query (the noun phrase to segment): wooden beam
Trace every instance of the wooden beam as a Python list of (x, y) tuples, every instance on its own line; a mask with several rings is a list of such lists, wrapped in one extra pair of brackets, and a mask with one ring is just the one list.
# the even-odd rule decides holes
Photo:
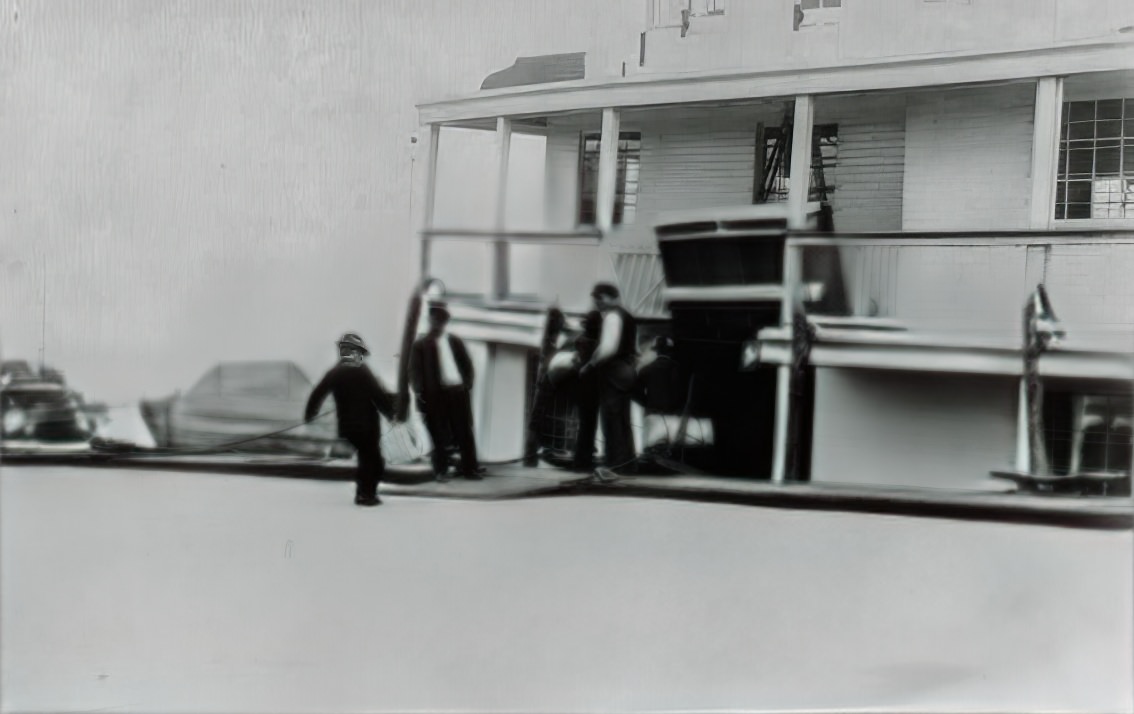
[(812, 160), (812, 140), (814, 117), (814, 98), (807, 95), (796, 96), (795, 103), (791, 149), (790, 180), (787, 200), (789, 217), (789, 228), (802, 229), (806, 224), (806, 207), (810, 190), (810, 176)]
[[(434, 225), (437, 168), (440, 132), (441, 127), (437, 124), (426, 125), (427, 131), (419, 132), (419, 146), (424, 142), (425, 165), (422, 172), (423, 194), (422, 215), (420, 219), (414, 218), (422, 228), (420, 247), (421, 253), (421, 275), (423, 279), (428, 277), (430, 268), (430, 254), (431, 244), (429, 232)], [(415, 185), (411, 190), (418, 190)]]
[[(495, 228), (502, 233), (506, 227), (506, 218), (508, 183), (508, 171), (511, 142), (511, 121), (504, 117), (499, 117), (497, 121), (496, 140), (497, 163), (498, 171), (497, 175)], [(495, 299), (500, 300), (506, 299), (510, 290), (509, 261), (509, 243), (505, 240), (495, 240), (493, 248), (493, 277), (492, 294)]]
[(606, 107), (603, 111), (596, 203), (596, 225), (603, 234), (609, 232), (612, 226), (617, 187), (618, 150), (620, 127), (619, 115), (616, 109)]
[(1058, 154), (1062, 108), (1063, 77), (1042, 77), (1036, 83), (1032, 150), (1031, 154), (1032, 186), (1029, 216), (1029, 226), (1034, 229), (1052, 229), (1054, 225), (1054, 209)]
[(421, 123), (450, 122), (497, 116), (545, 116), (562, 112), (613, 107), (640, 107), (705, 102), (749, 100), (806, 94), (812, 95), (974, 85), (1033, 80), (1039, 77), (1128, 70), (1134, 44), (1129, 40), (1114, 42), (1085, 43), (1048, 48), (965, 55), (943, 54), (915, 59), (893, 59), (805, 69), (789, 68), (756, 72), (702, 72), (663, 77), (641, 75), (598, 84), (578, 81), (482, 92), (470, 97), (418, 105)]

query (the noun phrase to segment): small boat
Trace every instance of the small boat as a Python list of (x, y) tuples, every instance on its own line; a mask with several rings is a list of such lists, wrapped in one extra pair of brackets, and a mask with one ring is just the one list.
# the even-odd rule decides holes
[[(196, 451), (214, 447), (260, 454), (284, 454), (317, 457), (349, 457), (354, 451), (337, 437), (335, 417), (329, 414), (309, 424), (289, 429), (302, 421), (307, 400), (314, 385), (294, 363), (285, 361), (258, 361), (253, 362), (226, 362), (215, 365), (186, 393), (141, 402), (141, 414), (157, 446)], [(333, 398), (324, 404), (324, 412), (333, 408)], [(229, 448), (235, 442), (243, 442)]]

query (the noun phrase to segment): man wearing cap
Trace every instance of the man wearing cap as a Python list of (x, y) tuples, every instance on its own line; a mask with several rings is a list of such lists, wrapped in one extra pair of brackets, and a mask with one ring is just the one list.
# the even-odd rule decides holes
[(396, 407), (396, 397), (387, 391), (364, 363), (364, 357), (370, 353), (358, 334), (348, 333), (338, 343), (340, 360), (315, 387), (306, 405), (305, 421), (312, 422), (326, 397), (331, 393), (335, 402), (339, 435), (351, 443), (357, 451), (358, 458), (355, 504), (367, 506), (379, 505), (381, 501), (377, 495), (378, 485), (385, 466), (379, 443), (380, 431), (379, 413), (393, 421)]
[(417, 406), (423, 417), (433, 443), (432, 464), (437, 480), (446, 481), (449, 466), (448, 447), (455, 441), (460, 453), (460, 474), (467, 479), (480, 480), (483, 469), (479, 467), (474, 433), (471, 400), (474, 377), (473, 366), (463, 341), (445, 330), (451, 315), (443, 303), (434, 303), (428, 308), (429, 332), (414, 343), (410, 363), (411, 383), (417, 398)]
[(599, 413), (605, 444), (607, 468), (620, 473), (633, 473), (636, 469), (634, 444), (630, 416), (630, 399), (635, 381), (634, 363), (637, 353), (637, 324), (632, 315), (621, 306), (618, 288), (610, 283), (597, 283), (591, 294), (595, 307), (602, 315), (602, 326), (598, 346), (590, 360), (583, 367), (579, 375), (584, 380), (593, 375), (598, 378), (600, 392)]

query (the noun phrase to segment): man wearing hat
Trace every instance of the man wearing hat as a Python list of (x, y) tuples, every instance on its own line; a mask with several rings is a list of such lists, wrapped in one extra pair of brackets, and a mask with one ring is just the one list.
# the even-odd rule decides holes
[(637, 353), (637, 324), (632, 315), (621, 306), (619, 289), (611, 283), (597, 283), (591, 294), (595, 307), (602, 315), (602, 324), (598, 347), (591, 358), (582, 368), (579, 376), (584, 380), (593, 375), (599, 379), (599, 414), (605, 445), (607, 468), (620, 473), (633, 473), (636, 469), (636, 458), (630, 416), (630, 399), (635, 381), (634, 363)]
[(381, 501), (377, 495), (378, 485), (385, 466), (379, 443), (380, 431), (379, 413), (393, 421), (396, 407), (396, 397), (386, 390), (363, 361), (369, 352), (361, 338), (356, 334), (347, 332), (337, 344), (340, 358), (339, 363), (329, 371), (315, 387), (306, 405), (305, 421), (312, 422), (328, 394), (334, 395), (339, 436), (350, 442), (357, 451), (358, 461), (355, 504), (367, 506), (379, 505)]
[(438, 480), (446, 481), (449, 464), (449, 446), (455, 442), (460, 452), (460, 474), (467, 479), (480, 480), (483, 469), (479, 467), (474, 433), (471, 402), (474, 374), (472, 363), (463, 341), (459, 337), (445, 332), (450, 316), (444, 303), (432, 303), (428, 313), (430, 331), (414, 343), (410, 363), (411, 383), (417, 399), (417, 406), (423, 417), (433, 443), (432, 461), (434, 473)]

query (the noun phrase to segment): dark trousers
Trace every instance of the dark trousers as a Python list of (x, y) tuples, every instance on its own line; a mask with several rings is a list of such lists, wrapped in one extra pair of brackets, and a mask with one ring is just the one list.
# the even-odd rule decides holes
[(471, 474), (479, 468), (473, 424), (470, 391), (462, 387), (455, 387), (441, 390), (427, 398), (427, 405), (422, 414), (433, 444), (432, 461), (434, 473), (441, 476), (448, 471), (448, 449), (454, 441), (460, 452), (462, 473)]
[(613, 360), (602, 369), (601, 391), (599, 405), (600, 419), (605, 443), (606, 465), (610, 469), (633, 470), (636, 457), (630, 416), (631, 392), (634, 381), (634, 368), (628, 360)]
[(600, 394), (600, 383), (596, 374), (592, 372), (580, 377), (576, 383), (576, 400), (578, 423), (578, 430), (575, 444), (573, 465), (576, 469), (589, 470), (594, 467), (594, 454), (595, 438), (598, 426)]
[(356, 496), (365, 498), (377, 495), (377, 491), (380, 479), (384, 472), (385, 464), (379, 445), (379, 435), (377, 431), (370, 432), (356, 432), (343, 435), (354, 447), (357, 451), (358, 464), (356, 475)]

